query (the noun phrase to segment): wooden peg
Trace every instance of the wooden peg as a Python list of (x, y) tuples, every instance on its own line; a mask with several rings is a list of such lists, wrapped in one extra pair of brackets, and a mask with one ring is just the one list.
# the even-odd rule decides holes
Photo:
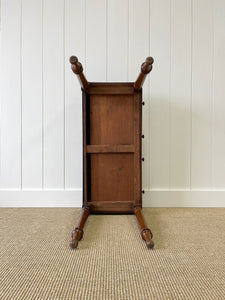
[(141, 71), (135, 83), (134, 84), (134, 89), (137, 90), (141, 90), (143, 84), (147, 75), (152, 69), (152, 65), (154, 61), (152, 57), (147, 57), (145, 61), (141, 66)]
[(77, 76), (83, 90), (87, 89), (89, 86), (89, 84), (86, 78), (83, 73), (83, 68), (81, 63), (79, 62), (77, 57), (75, 56), (71, 56), (69, 62), (70, 60), (72, 72), (73, 71)]

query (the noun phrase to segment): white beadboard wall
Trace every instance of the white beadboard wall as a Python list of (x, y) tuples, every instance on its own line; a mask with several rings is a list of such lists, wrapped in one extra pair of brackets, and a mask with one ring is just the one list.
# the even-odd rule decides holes
[(142, 63), (149, 54), (155, 58), (153, 70), (144, 85), (143, 130), (145, 137), (143, 141), (143, 186), (146, 191), (143, 197), (143, 206), (212, 207), (225, 207), (225, 0), (219, 0), (62, 0), (1, 0), (1, 26), (0, 30), (1, 56), (1, 107), (0, 130), (0, 206), (16, 207), (25, 206), (80, 206), (82, 202), (82, 156), (81, 91), (76, 77), (71, 71), (69, 61), (70, 55), (76, 55), (83, 64), (88, 81), (135, 81)]

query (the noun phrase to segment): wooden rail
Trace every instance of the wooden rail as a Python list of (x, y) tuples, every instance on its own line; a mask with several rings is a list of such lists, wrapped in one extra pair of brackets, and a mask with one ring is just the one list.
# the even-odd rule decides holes
[(131, 153), (135, 151), (135, 149), (134, 145), (87, 145), (86, 148), (86, 152), (89, 153), (112, 153), (116, 152), (121, 153)]

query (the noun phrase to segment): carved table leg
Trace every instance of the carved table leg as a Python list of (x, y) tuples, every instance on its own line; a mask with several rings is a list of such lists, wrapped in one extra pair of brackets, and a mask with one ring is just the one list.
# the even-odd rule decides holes
[(86, 206), (84, 206), (82, 212), (82, 213), (79, 220), (78, 225), (72, 232), (72, 240), (70, 242), (70, 247), (73, 248), (77, 248), (78, 244), (78, 241), (82, 239), (83, 235), (83, 229), (86, 221), (90, 213), (90, 207)]
[(142, 215), (141, 208), (139, 207), (135, 207), (134, 211), (136, 216), (141, 230), (141, 234), (142, 238), (146, 241), (146, 244), (148, 248), (153, 249), (154, 245), (154, 242), (152, 241), (153, 235), (150, 229), (148, 228)]

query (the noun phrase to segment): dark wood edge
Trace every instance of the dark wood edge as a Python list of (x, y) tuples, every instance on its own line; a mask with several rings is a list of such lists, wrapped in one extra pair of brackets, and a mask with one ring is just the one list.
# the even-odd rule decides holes
[(103, 84), (100, 86), (96, 85), (90, 86), (86, 89), (86, 92), (89, 94), (94, 94), (107, 95), (112, 94), (110, 95), (125, 94), (133, 94), (134, 90), (134, 87), (131, 85), (126, 86), (116, 85), (107, 85)]
[(135, 185), (134, 192), (134, 204), (137, 205), (141, 205), (142, 201), (142, 191), (141, 193), (142, 187), (142, 163), (141, 159), (142, 155), (142, 137), (141, 139), (142, 131), (142, 90), (138, 91), (134, 91), (134, 102), (135, 110), (134, 108), (135, 113), (134, 118), (134, 137), (135, 145), (134, 143), (135, 148), (134, 157), (134, 167), (136, 171), (135, 170), (134, 187)]
[(89, 82), (89, 86), (93, 88), (94, 87), (103, 87), (101, 86), (108, 87), (118, 87), (116, 88), (123, 87), (133, 87), (134, 83), (135, 82)]
[(116, 201), (115, 202), (109, 201), (91, 201), (86, 203), (87, 206), (91, 206), (91, 213), (104, 213), (121, 214), (126, 213), (133, 214), (134, 212), (134, 205), (133, 201), (120, 201), (122, 202)]
[(82, 121), (83, 127), (83, 203), (84, 205), (87, 201), (87, 191), (88, 187), (87, 178), (87, 162), (86, 147), (87, 139), (86, 120), (86, 113), (87, 99), (87, 95), (83, 90), (82, 95), (82, 105), (83, 123)]

